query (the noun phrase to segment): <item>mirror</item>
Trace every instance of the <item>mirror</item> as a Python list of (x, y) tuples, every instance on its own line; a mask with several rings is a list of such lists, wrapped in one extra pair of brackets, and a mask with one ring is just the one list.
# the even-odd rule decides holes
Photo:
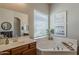
[(11, 10), (2, 8), (0, 8), (0, 38), (1, 36), (4, 37), (8, 37), (10, 38), (15, 37), (26, 36), (30, 35), (29, 34), (28, 26), (29, 28), (28, 19), (28, 15), (23, 13)]
[(4, 30), (10, 30), (12, 26), (11, 23), (7, 22), (3, 22), (1, 25), (1, 28)]

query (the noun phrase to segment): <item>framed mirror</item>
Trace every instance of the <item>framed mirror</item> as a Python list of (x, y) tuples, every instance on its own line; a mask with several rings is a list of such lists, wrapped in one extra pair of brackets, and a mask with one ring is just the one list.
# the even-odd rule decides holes
[(3, 22), (1, 25), (1, 28), (4, 30), (10, 30), (12, 26), (11, 23), (7, 22)]

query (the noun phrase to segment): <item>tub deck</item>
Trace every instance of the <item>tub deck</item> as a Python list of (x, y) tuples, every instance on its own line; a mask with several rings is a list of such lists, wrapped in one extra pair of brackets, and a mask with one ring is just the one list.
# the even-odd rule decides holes
[[(43, 38), (37, 39), (37, 44), (38, 54), (45, 55), (76, 55), (77, 53), (77, 40), (76, 39), (72, 39), (64, 38), (54, 37), (54, 39), (52, 40), (48, 40), (47, 38)], [(67, 43), (67, 45), (70, 45), (68, 46), (74, 49), (72, 50), (64, 45), (63, 42)]]

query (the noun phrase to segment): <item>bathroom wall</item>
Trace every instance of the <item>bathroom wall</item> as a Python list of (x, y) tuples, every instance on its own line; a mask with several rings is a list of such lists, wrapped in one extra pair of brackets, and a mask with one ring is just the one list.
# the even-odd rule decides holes
[[(50, 14), (51, 16), (50, 15), (51, 21), (51, 28), (53, 28), (53, 15), (55, 12), (62, 11), (67, 11), (67, 37), (69, 38), (78, 39), (79, 41), (79, 30), (78, 32), (79, 29), (78, 27), (79, 23), (79, 19), (78, 21), (79, 17), (78, 18), (79, 14), (79, 4), (75, 3), (77, 4), (73, 3), (75, 4), (70, 3), (72, 4), (65, 3), (67, 4), (62, 3), (64, 4), (60, 3), (61, 4), (56, 3), (58, 4), (52, 4), (50, 8), (51, 10)], [(33, 26), (34, 22), (34, 11), (35, 9), (45, 14), (48, 14), (48, 4), (44, 4), (40, 3), (39, 4), (35, 3), (37, 4), (31, 3), (33, 4), (26, 4), (28, 3), (24, 4), (15, 4), (17, 3), (10, 4), (6, 4), (8, 3), (4, 4), (3, 3), (1, 4), (0, 2), (0, 7), (3, 8), (4, 8), (16, 11), (21, 12), (27, 14), (28, 14), (29, 20), (29, 24), (30, 36), (33, 37), (34, 35), (34, 24)], [(10, 16), (10, 13), (9, 14)]]
[[(51, 23), (51, 28), (55, 28), (53, 26), (53, 21), (54, 13), (57, 12), (62, 11), (66, 11), (67, 13), (67, 36), (68, 38), (77, 39), (79, 43), (79, 4), (77, 3), (68, 3), (70, 4), (66, 3), (54, 3), (56, 4), (51, 4), (51, 9), (50, 13), (51, 17), (50, 15)], [(79, 44), (78, 43), (78, 45), (79, 45)]]
[(27, 13), (29, 14), (29, 30), (31, 38), (34, 38), (34, 28), (35, 30), (34, 23), (34, 12), (35, 10), (43, 14), (48, 15), (49, 13), (48, 4), (42, 3), (44, 4), (40, 3), (33, 3), (28, 5), (30, 6), (29, 10), (31, 12)]
[[(3, 8), (0, 8), (0, 33), (2, 31), (6, 31), (1, 28), (1, 23), (4, 22), (10, 22), (12, 26), (13, 27), (9, 30), (7, 31), (13, 31), (13, 36), (15, 36), (14, 31), (14, 17), (15, 17), (19, 18), (21, 22), (20, 26), (21, 30), (20, 28), (21, 34), (22, 36), (24, 32), (25, 33), (28, 33), (29, 32), (28, 29), (28, 15), (23, 13), (11, 10)], [(22, 30), (22, 25), (24, 28), (24, 30)]]
[(13, 17), (13, 12), (5, 9), (0, 8), (0, 32), (4, 31), (6, 31), (1, 28), (1, 24), (4, 22), (8, 22), (11, 23), (12, 26), (10, 30), (6, 30), (9, 31), (13, 31), (14, 28), (13, 27), (14, 24), (12, 23), (14, 22)]
[(29, 22), (28, 20), (29, 24), (29, 33), (31, 38), (35, 37), (34, 36), (34, 10), (36, 10), (47, 15), (48, 15), (48, 4), (44, 3), (4, 3), (6, 4), (0, 3), (0, 7), (3, 8), (4, 8), (16, 11), (21, 12), (29, 15), (28, 16)]
[[(28, 21), (28, 15), (24, 13), (16, 12), (14, 13), (14, 17), (15, 17), (19, 18), (21, 23), (20, 22), (20, 26), (21, 36), (25, 33), (29, 33), (28, 26), (29, 26)], [(24, 29), (22, 31), (22, 26)]]
[(15, 11), (21, 12), (24, 13), (28, 13), (29, 5), (30, 4), (22, 3), (0, 3), (0, 8), (4, 8), (9, 9)]

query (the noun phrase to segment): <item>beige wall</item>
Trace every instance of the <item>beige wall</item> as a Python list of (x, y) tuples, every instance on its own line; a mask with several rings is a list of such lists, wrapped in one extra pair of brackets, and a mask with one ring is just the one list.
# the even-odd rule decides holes
[(15, 11), (26, 13), (28, 12), (29, 6), (28, 4), (22, 3), (0, 3), (0, 8), (4, 8), (9, 9)]
[[(29, 26), (28, 21), (28, 14), (26, 14), (18, 12), (14, 12), (14, 17), (18, 17), (20, 20), (21, 21), (20, 26), (21, 35), (23, 35), (25, 33), (29, 33), (29, 31), (25, 29), (28, 29), (28, 24)], [(22, 25), (24, 28), (24, 30), (22, 30)]]
[(14, 26), (13, 21), (14, 23), (13, 16), (13, 12), (12, 11), (0, 8), (0, 32), (4, 31), (6, 31), (1, 28), (1, 24), (4, 22), (10, 22), (12, 26), (12, 29), (11, 27), (10, 31), (13, 31), (14, 27), (13, 29), (13, 24)]
[[(26, 4), (26, 3), (0, 3), (0, 8), (7, 9), (7, 10), (15, 11), (15, 15), (13, 15), (14, 16), (16, 15), (17, 16), (20, 17), (21, 19), (27, 18), (27, 15), (24, 16), (25, 17), (21, 16), (22, 14), (28, 14), (29, 13), (29, 9), (30, 7), (29, 7), (29, 4)], [(24, 23), (28, 24), (27, 22), (29, 21), (26, 20), (26, 21), (24, 21), (22, 20), (21, 24), (23, 24), (22, 26), (24, 25)], [(12, 14), (9, 12), (9, 15), (12, 15), (13, 13)], [(22, 33), (23, 33), (23, 30)], [(23, 23), (23, 22), (25, 22)], [(7, 14), (7, 13), (6, 14)], [(12, 20), (13, 21), (13, 20)], [(22, 34), (21, 35), (22, 35)]]
[(45, 14), (48, 14), (48, 4), (42, 3), (21, 3), (20, 4), (18, 3), (19, 4), (15, 3), (10, 4), (8, 3), (2, 4), (4, 3), (1, 4), (0, 2), (0, 8), (4, 8), (16, 11), (21, 12), (27, 14), (28, 14), (29, 24), (29, 32), (32, 39), (34, 36), (34, 9), (35, 9)]
[(30, 8), (29, 10), (31, 11), (27, 14), (29, 14), (29, 30), (31, 38), (34, 38), (34, 10), (36, 10), (44, 14), (48, 15), (49, 11), (48, 13), (49, 9), (48, 11), (48, 4), (43, 4), (45, 3), (41, 4), (43, 3), (39, 3), (35, 4), (29, 4)]
[(50, 11), (51, 15), (50, 17), (51, 19), (51, 28), (53, 28), (53, 17), (55, 12), (63, 11), (67, 11), (67, 36), (68, 38), (77, 39), (79, 42), (79, 4), (75, 3), (77, 4), (69, 3), (71, 4), (65, 3), (66, 4), (59, 3), (61, 4), (52, 4), (51, 7), (51, 13)]
[[(50, 11), (51, 15), (50, 17), (51, 19), (51, 28), (53, 28), (53, 14), (56, 12), (65, 10), (63, 11), (67, 11), (67, 37), (75, 39), (79, 39), (79, 30), (78, 32), (79, 28), (78, 27), (79, 23), (79, 19), (78, 21), (79, 17), (79, 4), (52, 4), (51, 7), (51, 13)], [(48, 4), (43, 4), (41, 3), (37, 4), (39, 3), (35, 4), (17, 4), (13, 3), (15, 4), (0, 4), (0, 5), (1, 8), (5, 8), (17, 11), (25, 13), (27, 13), (29, 17), (29, 23), (30, 25), (29, 26), (30, 30), (29, 28), (30, 32), (30, 35), (33, 36), (34, 34), (33, 30), (34, 32), (34, 24), (33, 26), (34, 20), (34, 11), (33, 13), (34, 9), (38, 9), (37, 10), (46, 14), (48, 14)]]
[[(52, 16), (50, 16), (51, 20), (51, 28), (53, 28), (53, 15), (55, 12), (62, 11), (67, 11), (67, 37), (69, 38), (78, 39), (79, 41), (79, 30), (78, 32), (79, 28), (78, 27), (79, 23), (79, 19), (78, 21), (79, 17), (79, 4), (52, 4), (50, 9), (51, 9), (50, 15)], [(33, 26), (34, 22), (34, 9), (36, 9), (41, 12), (47, 14), (48, 14), (48, 4), (43, 4), (41, 3), (37, 4), (39, 3), (35, 4), (37, 3), (27, 4), (18, 4), (12, 3), (14, 4), (0, 4), (1, 9), (2, 8), (6, 8), (12, 10), (19, 11), (17, 12), (27, 13), (29, 17), (29, 28), (31, 37), (33, 37), (34, 33), (34, 24)]]
[[(28, 30), (26, 30), (25, 31), (26, 27), (28, 24), (28, 15), (23, 13), (18, 12), (11, 10), (3, 8), (0, 8), (0, 25), (1, 27), (1, 23), (6, 22), (10, 22), (12, 25), (12, 29), (11, 27), (10, 31), (13, 31), (13, 36), (15, 36), (14, 33), (14, 17), (18, 17), (20, 20), (21, 21), (20, 28), (22, 28), (23, 25), (24, 29), (23, 31), (22, 29), (20, 29), (21, 33), (22, 36), (24, 32), (25, 33), (28, 33)], [(0, 26), (0, 31), (4, 31), (3, 28), (2, 30)]]

